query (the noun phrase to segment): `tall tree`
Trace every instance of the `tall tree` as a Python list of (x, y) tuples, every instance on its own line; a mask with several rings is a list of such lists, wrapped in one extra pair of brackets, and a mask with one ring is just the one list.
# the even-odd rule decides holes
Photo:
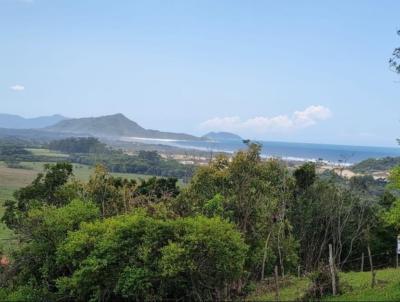
[[(396, 47), (398, 48), (395, 48), (392, 54), (392, 56), (389, 60), (389, 64), (392, 69), (397, 73), (400, 73), (400, 62), (399, 64), (400, 58), (400, 47)], [(400, 30), (396, 32), (400, 37)]]

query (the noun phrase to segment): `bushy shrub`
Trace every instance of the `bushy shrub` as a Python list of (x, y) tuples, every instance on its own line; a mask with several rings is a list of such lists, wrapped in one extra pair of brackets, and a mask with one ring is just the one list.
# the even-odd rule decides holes
[(80, 301), (95, 300), (111, 301), (120, 299), (137, 300), (158, 300), (173, 299), (208, 300), (228, 298), (225, 293), (233, 292), (233, 283), (242, 277), (247, 248), (242, 237), (235, 229), (233, 225), (219, 218), (207, 218), (202, 216), (172, 220), (165, 220), (149, 217), (142, 211), (136, 213), (110, 218), (92, 223), (84, 224), (80, 230), (69, 233), (68, 238), (58, 251), (57, 264), (72, 273), (58, 279), (57, 286), (61, 294)]

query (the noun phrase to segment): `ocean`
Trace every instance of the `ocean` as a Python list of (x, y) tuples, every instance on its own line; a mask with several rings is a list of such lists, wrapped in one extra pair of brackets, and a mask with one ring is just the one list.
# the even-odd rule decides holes
[[(392, 147), (380, 147), (358, 146), (322, 144), (306, 143), (276, 142), (264, 141), (256, 141), (262, 145), (262, 155), (266, 157), (278, 157), (286, 160), (305, 161), (314, 161), (321, 160), (327, 163), (335, 164), (342, 163), (349, 164), (354, 164), (369, 158), (395, 157), (400, 156), (400, 148)], [(224, 152), (232, 153), (246, 147), (243, 142), (238, 140), (225, 140), (209, 142), (210, 141), (188, 141), (147, 139), (129, 138), (130, 141), (138, 141), (152, 144), (157, 143), (181, 148), (201, 150), (205, 151)]]

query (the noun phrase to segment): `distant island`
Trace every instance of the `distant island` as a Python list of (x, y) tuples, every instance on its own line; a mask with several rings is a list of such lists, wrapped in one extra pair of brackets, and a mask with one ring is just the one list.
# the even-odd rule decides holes
[(227, 132), (210, 132), (202, 136), (202, 138), (210, 140), (217, 140), (215, 141), (224, 140), (242, 140), (242, 138), (240, 136), (233, 133)]

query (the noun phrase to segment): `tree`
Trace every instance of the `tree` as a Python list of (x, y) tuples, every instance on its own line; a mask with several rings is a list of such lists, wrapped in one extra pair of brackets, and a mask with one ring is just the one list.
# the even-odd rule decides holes
[[(348, 188), (346, 183), (341, 184), (328, 179), (321, 179), (317, 177), (313, 183), (306, 189), (296, 196), (296, 200), (292, 205), (290, 209), (290, 220), (293, 225), (293, 231), (300, 244), (300, 256), (302, 264), (307, 271), (311, 271), (318, 268), (320, 262), (327, 261), (328, 245), (332, 243), (334, 256), (337, 265), (341, 267), (345, 264), (354, 251), (355, 247), (360, 245), (366, 228), (371, 228), (375, 223), (378, 217), (377, 202), (372, 199), (365, 198)], [(313, 173), (309, 175), (314, 179)]]
[(85, 198), (91, 200), (98, 205), (101, 211), (103, 217), (107, 217), (118, 214), (118, 213), (122, 213), (127, 206), (123, 198), (121, 189), (126, 185), (130, 188), (135, 187), (136, 183), (135, 181), (129, 182), (125, 182), (121, 179), (115, 178), (111, 176), (105, 167), (101, 165), (97, 165), (93, 174), (86, 185), (84, 190)]
[(260, 154), (261, 146), (257, 144), (249, 144), (248, 149), (240, 151), (230, 160), (224, 156), (219, 156), (208, 166), (199, 168), (188, 186), (178, 197), (175, 202), (175, 211), (180, 215), (195, 215), (200, 213), (210, 216), (217, 214), (234, 223), (243, 235), (250, 248), (246, 263), (250, 278), (258, 278), (263, 275), (263, 271), (271, 272), (277, 260), (280, 265), (282, 274), (284, 265), (289, 270), (295, 266), (297, 259), (295, 255), (296, 245), (291, 235), (289, 222), (286, 216), (286, 209), (293, 196), (292, 192), (294, 183), (287, 170), (282, 163), (276, 160), (262, 161)]
[(72, 176), (73, 170), (71, 163), (61, 162), (54, 164), (44, 164), (44, 173), (39, 173), (38, 175), (31, 185), (24, 188), (16, 192), (15, 197), (18, 201), (18, 208), (22, 210), (29, 208), (29, 201), (39, 200), (44, 203), (49, 204), (59, 205), (66, 202), (69, 196), (64, 196), (59, 189), (68, 182), (69, 178)]
[[(397, 231), (400, 231), (400, 199), (397, 198), (394, 202), (392, 199), (392, 204), (390, 208), (383, 215), (384, 220), (390, 225), (391, 225), (395, 227)], [(392, 189), (399, 190), (400, 188), (400, 166), (397, 166), (390, 171), (389, 178), (390, 183), (389, 183), (388, 187)]]
[(55, 150), (67, 153), (107, 153), (109, 150), (105, 144), (100, 142), (97, 138), (91, 137), (84, 138), (86, 137), (78, 138), (73, 137), (65, 139), (51, 141), (47, 147), (51, 150)]
[(399, 230), (400, 232), (400, 201), (398, 198), (389, 210), (384, 214), (384, 218), (387, 223), (394, 226), (398, 232)]
[[(396, 47), (398, 48), (395, 48), (392, 54), (392, 56), (389, 60), (389, 64), (392, 69), (397, 73), (400, 73), (400, 62), (399, 64), (400, 56), (400, 47)], [(400, 35), (400, 30), (396, 32), (398, 33), (396, 34)]]
[(29, 210), (21, 223), (16, 235), (20, 238), (20, 242), (17, 248), (12, 255), (13, 260), (5, 273), (10, 278), (6, 278), (6, 285), (16, 290), (21, 286), (29, 285), (33, 288), (39, 289), (43, 289), (48, 292), (55, 292), (55, 279), (64, 273), (56, 263), (56, 251), (58, 247), (65, 239), (69, 231), (77, 230), (82, 222), (93, 221), (99, 217), (99, 209), (92, 203), (75, 200), (70, 203), (62, 207), (56, 207), (53, 205), (44, 205)]
[(179, 218), (175, 220), (161, 220), (147, 216), (142, 210), (133, 214), (121, 216), (83, 225), (80, 230), (70, 233), (67, 240), (58, 251), (58, 264), (70, 273), (58, 279), (57, 284), (62, 296), (79, 301), (95, 300), (100, 301), (113, 301), (122, 299), (133, 300), (146, 300), (185, 299), (199, 301), (216, 299), (221, 300), (229, 298), (229, 294), (234, 294), (234, 284), (242, 275), (247, 248), (241, 236), (235, 229), (233, 225), (218, 218), (195, 217), (191, 218)]
[(303, 192), (306, 190), (315, 182), (316, 178), (316, 167), (314, 163), (308, 162), (307, 162), (295, 170), (294, 175), (296, 181), (296, 185), (299, 191)]
[(140, 150), (138, 154), (139, 159), (142, 159), (149, 162), (157, 164), (158, 163), (161, 161), (161, 157), (158, 153), (157, 151), (148, 151)]
[(49, 205), (61, 206), (64, 205), (74, 198), (76, 198), (78, 193), (74, 183), (69, 184), (68, 182), (73, 174), (72, 164), (68, 163), (58, 163), (54, 164), (48, 164), (44, 165), (44, 172), (39, 174), (31, 184), (18, 190), (14, 193), (15, 201), (6, 201), (5, 206), (5, 212), (2, 218), (9, 228), (17, 228), (21, 221), (25, 216), (26, 212), (33, 208), (44, 204)]
[(142, 180), (138, 186), (136, 192), (137, 195), (144, 195), (150, 197), (154, 199), (159, 199), (163, 197), (170, 197), (174, 198), (178, 195), (180, 191), (177, 185), (178, 179), (174, 178), (160, 178), (152, 177), (147, 180)]

